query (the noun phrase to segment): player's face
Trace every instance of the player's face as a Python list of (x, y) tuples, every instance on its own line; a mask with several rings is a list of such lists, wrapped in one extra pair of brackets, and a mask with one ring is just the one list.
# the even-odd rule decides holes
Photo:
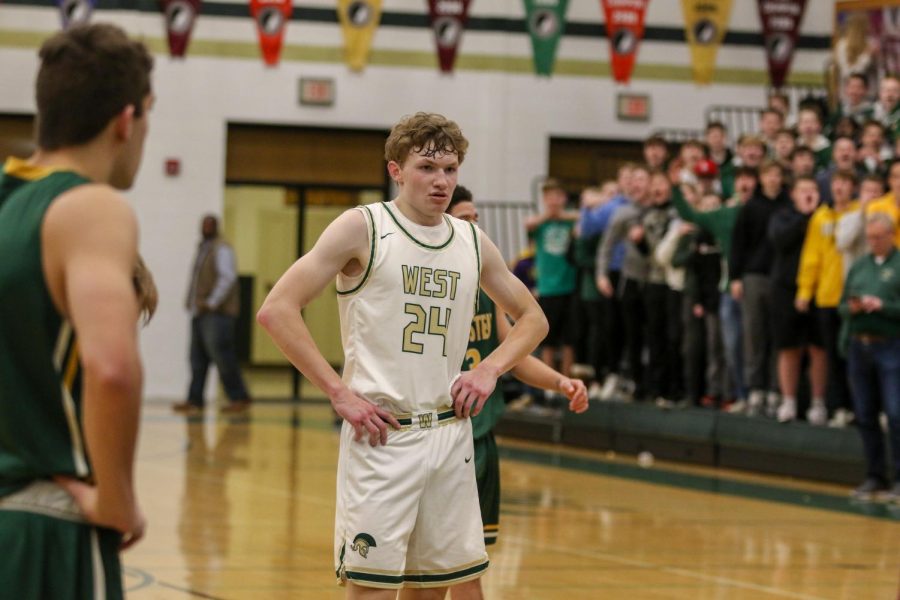
[(459, 202), (450, 209), (449, 214), (454, 217), (469, 222), (474, 223), (478, 223), (478, 213), (474, 203), (470, 201)]
[(441, 215), (445, 212), (457, 183), (459, 163), (456, 153), (428, 156), (420, 151), (410, 153), (401, 166), (392, 160), (388, 165), (391, 176), (400, 188), (399, 200), (424, 220), (423, 224), (429, 223), (434, 224), (440, 223)]
[(141, 162), (144, 144), (149, 126), (149, 114), (155, 98), (150, 94), (143, 99), (143, 111), (140, 117), (131, 116), (118, 118), (130, 121), (129, 134), (125, 139), (123, 150), (114, 163), (109, 184), (118, 189), (128, 189), (132, 186)]

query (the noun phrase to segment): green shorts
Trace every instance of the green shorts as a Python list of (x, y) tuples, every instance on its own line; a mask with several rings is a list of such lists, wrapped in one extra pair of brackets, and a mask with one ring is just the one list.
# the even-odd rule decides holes
[(3, 558), (0, 562), (0, 600), (120, 600), (124, 598), (118, 548), (121, 541), (121, 535), (115, 531), (90, 525), (84, 522), (67, 493), (51, 482), (41, 481), (0, 499), (0, 546), (3, 550)]
[(484, 531), (485, 544), (490, 545), (496, 543), (499, 531), (500, 493), (500, 481), (499, 456), (493, 432), (490, 432), (484, 436), (474, 440), (476, 477), (482, 520)]

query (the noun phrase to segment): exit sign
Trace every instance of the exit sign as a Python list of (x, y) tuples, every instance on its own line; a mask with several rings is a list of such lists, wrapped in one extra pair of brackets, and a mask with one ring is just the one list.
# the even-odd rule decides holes
[(619, 120), (632, 121), (649, 121), (650, 117), (651, 101), (649, 95), (643, 94), (620, 93), (617, 97), (617, 117)]
[(324, 106), (333, 106), (335, 98), (335, 84), (333, 79), (329, 78), (301, 78), (299, 82), (299, 101), (301, 105)]

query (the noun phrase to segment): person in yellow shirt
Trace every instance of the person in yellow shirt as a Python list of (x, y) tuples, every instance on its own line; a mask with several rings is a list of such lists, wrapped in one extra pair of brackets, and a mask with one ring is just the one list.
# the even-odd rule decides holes
[(895, 159), (890, 165), (888, 172), (887, 182), (890, 191), (880, 198), (872, 201), (869, 205), (866, 211), (866, 216), (876, 213), (883, 213), (888, 215), (895, 227), (895, 246), (900, 247), (900, 203), (900, 163), (900, 159)]
[(809, 223), (801, 252), (797, 281), (795, 308), (800, 312), (808, 312), (813, 299), (817, 308), (815, 323), (826, 351), (828, 379), (826, 397), (827, 407), (814, 402), (807, 412), (807, 420), (814, 425), (825, 425), (829, 414), (838, 415), (840, 411), (852, 411), (852, 403), (846, 370), (846, 362), (838, 353), (838, 342), (841, 325), (841, 319), (837, 312), (844, 283), (844, 271), (843, 258), (835, 243), (835, 229), (837, 220), (847, 213), (858, 209), (858, 202), (851, 200), (856, 181), (855, 173), (848, 171), (836, 171), (832, 177), (830, 187), (834, 205), (822, 205), (817, 208)]

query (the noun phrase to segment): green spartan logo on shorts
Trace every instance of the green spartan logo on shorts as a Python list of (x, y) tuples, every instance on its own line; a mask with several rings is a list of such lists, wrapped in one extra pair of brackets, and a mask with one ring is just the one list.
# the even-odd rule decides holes
[(367, 558), (370, 547), (373, 548), (377, 546), (375, 539), (370, 535), (366, 533), (360, 533), (355, 537), (351, 546), (351, 549), (357, 551), (363, 558)]

